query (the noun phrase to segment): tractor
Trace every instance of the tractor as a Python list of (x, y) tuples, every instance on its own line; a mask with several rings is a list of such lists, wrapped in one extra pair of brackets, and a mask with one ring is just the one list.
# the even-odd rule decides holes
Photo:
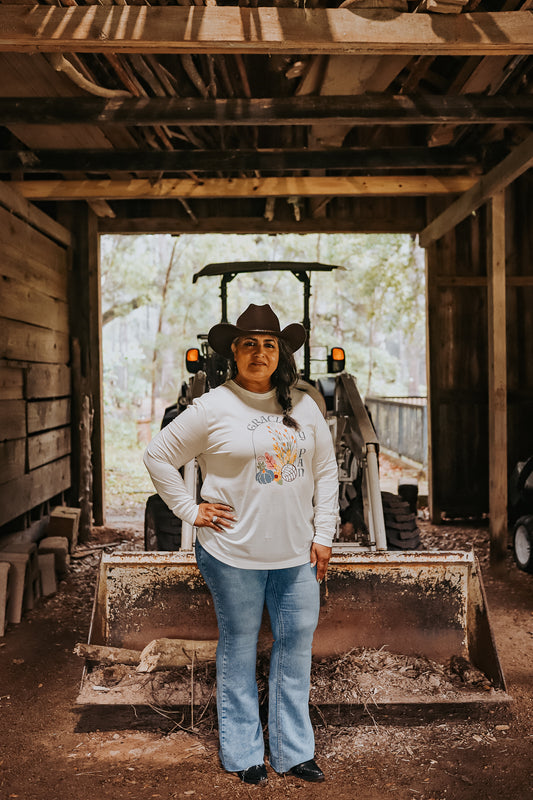
[[(350, 675), (335, 689), (330, 679), (315, 701), (338, 710), (341, 705), (361, 705), (361, 696), (351, 696), (345, 687), (357, 685), (361, 661), (354, 653), (395, 654), (404, 660), (402, 670), (410, 669), (417, 657), (425, 670), (430, 658), (441, 664), (458, 664), (482, 677), (480, 686), (466, 686), (453, 696), (431, 688), (425, 695), (416, 684), (412, 690), (398, 690), (386, 679), (378, 699), (373, 694), (371, 702), (390, 707), (452, 704), (472, 707), (509, 701), (489, 621), (479, 567), (472, 552), (425, 551), (421, 547), (414, 508), (405, 500), (380, 491), (378, 438), (352, 375), (344, 371), (344, 350), (337, 346), (331, 348), (323, 377), (311, 379), (311, 355), (309, 337), (305, 346), (303, 367), (297, 388), (314, 398), (328, 422), (335, 448), (339, 471), (340, 518), (327, 578), (321, 589), (321, 612), (312, 648), (316, 665), (332, 664), (332, 675), (355, 658)], [(78, 651), (87, 660), (77, 702), (81, 705), (190, 707), (192, 720), (195, 708), (207, 707), (213, 695), (213, 679), (195, 665), (207, 647), (212, 661), (218, 633), (212, 600), (194, 560), (194, 528), (176, 519), (158, 495), (151, 495), (146, 506), (145, 551), (103, 553), (101, 563), (88, 643)], [(163, 427), (184, 410), (194, 399), (226, 379), (228, 363), (210, 350), (205, 334), (199, 336), (198, 346), (189, 349), (186, 360), (191, 378), (182, 384), (177, 403), (165, 410)], [(304, 286), (304, 324), (309, 334), (310, 274), (315, 271), (332, 271), (338, 267), (313, 263), (252, 262), (208, 265), (194, 276), (194, 281), (209, 276), (221, 276), (222, 322), (227, 321), (227, 284), (242, 272), (289, 270)], [(201, 496), (201, 479), (194, 460), (183, 466), (183, 478), (192, 495)], [(172, 668), (160, 671), (169, 646), (173, 654)], [(260, 638), (270, 635), (265, 621)]]
[[(303, 323), (307, 333), (303, 356), (303, 368), (296, 388), (309, 394), (317, 403), (329, 424), (334, 443), (339, 469), (339, 498), (341, 514), (334, 545), (359, 551), (416, 549), (421, 545), (416, 520), (416, 508), (401, 497), (379, 490), (379, 443), (368, 411), (358, 391), (355, 378), (344, 371), (346, 354), (341, 346), (333, 346), (327, 356), (325, 375), (311, 380), (310, 314), (311, 272), (334, 271), (338, 266), (303, 262), (241, 262), (226, 264), (210, 264), (194, 275), (193, 282), (205, 277), (221, 276), (220, 291), (222, 305), (221, 322), (227, 322), (227, 284), (240, 274), (258, 272), (289, 271), (303, 284)], [(177, 402), (166, 409), (161, 427), (165, 426), (188, 406), (194, 398), (226, 381), (228, 373), (228, 361), (208, 347), (207, 334), (198, 334), (198, 346), (189, 349), (186, 354), (186, 368), (193, 377), (182, 384)], [(173, 551), (183, 549), (182, 534), (188, 547), (192, 533), (191, 526), (183, 526), (157, 494), (148, 498), (145, 513), (145, 550)], [(193, 466), (184, 470), (189, 476), (192, 468), (194, 485), (200, 482)]]

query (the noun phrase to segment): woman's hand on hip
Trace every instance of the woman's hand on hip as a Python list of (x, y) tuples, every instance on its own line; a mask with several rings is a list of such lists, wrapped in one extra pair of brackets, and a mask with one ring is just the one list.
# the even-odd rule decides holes
[(236, 520), (233, 510), (230, 506), (218, 503), (200, 503), (199, 508), (198, 515), (194, 523), (196, 527), (208, 527), (220, 532), (227, 528), (231, 528)]
[(310, 561), (312, 566), (317, 565), (317, 579), (320, 583), (326, 575), (329, 561), (332, 553), (332, 548), (313, 542), (311, 548), (311, 554)]

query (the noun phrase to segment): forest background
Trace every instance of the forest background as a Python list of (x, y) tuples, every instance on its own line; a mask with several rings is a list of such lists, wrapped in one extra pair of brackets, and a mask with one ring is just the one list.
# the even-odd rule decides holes
[[(311, 274), (311, 377), (326, 373), (326, 355), (333, 345), (345, 347), (347, 370), (355, 376), (362, 396), (422, 396), (426, 395), (425, 359), (425, 254), (412, 236), (396, 234), (350, 235), (253, 235), (102, 235), (101, 253), (105, 428), (108, 499), (126, 482), (134, 493), (145, 494), (150, 488), (139, 457), (144, 443), (159, 428), (164, 408), (175, 402), (183, 381), (189, 379), (185, 369), (185, 350), (198, 344), (197, 335), (206, 333), (221, 318), (220, 277), (203, 277), (193, 285), (193, 275), (209, 263), (240, 261), (301, 261), (333, 264), (341, 268), (332, 272)], [(228, 319), (233, 323), (249, 303), (270, 303), (278, 315), (282, 326), (303, 319), (303, 285), (290, 273), (272, 272), (237, 276), (228, 286)]]

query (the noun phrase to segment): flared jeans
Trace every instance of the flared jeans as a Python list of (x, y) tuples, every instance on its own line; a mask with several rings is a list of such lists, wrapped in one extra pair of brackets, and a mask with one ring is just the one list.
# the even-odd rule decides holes
[(229, 566), (210, 555), (197, 540), (196, 545), (197, 563), (212, 596), (218, 623), (219, 633), (216, 660), (217, 682), (217, 706), (221, 763), (227, 771), (239, 771), (264, 762), (264, 741), (260, 718), (256, 677), (257, 643), (265, 602), (269, 613), (274, 641), (270, 658), (268, 719), (269, 739), (269, 761), (275, 772), (282, 773), (314, 756), (314, 736), (309, 714), (309, 695), (312, 641), (319, 614), (319, 587), (316, 577), (316, 568), (309, 563), (296, 567), (277, 569), (243, 569)]

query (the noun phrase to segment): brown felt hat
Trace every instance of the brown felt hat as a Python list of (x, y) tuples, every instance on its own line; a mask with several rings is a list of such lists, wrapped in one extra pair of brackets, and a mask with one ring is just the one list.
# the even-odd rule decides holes
[(249, 334), (272, 334), (285, 341), (293, 352), (297, 350), (303, 345), (306, 338), (306, 332), (304, 326), (299, 323), (291, 323), (281, 331), (278, 317), (268, 304), (259, 306), (251, 303), (246, 310), (239, 316), (235, 325), (227, 323), (219, 323), (212, 327), (208, 335), (208, 341), (213, 350), (228, 359), (232, 357), (231, 344), (236, 338)]

